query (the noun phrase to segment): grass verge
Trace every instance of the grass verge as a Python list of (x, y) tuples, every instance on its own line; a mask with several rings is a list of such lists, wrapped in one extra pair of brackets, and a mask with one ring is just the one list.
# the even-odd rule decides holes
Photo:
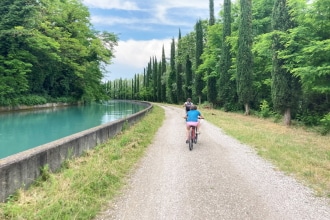
[(253, 116), (246, 116), (235, 113), (224, 112), (219, 110), (205, 109), (200, 109), (206, 120), (221, 128), (225, 133), (254, 148), (259, 155), (271, 162), (280, 170), (289, 175), (293, 175), (296, 179), (315, 190), (318, 196), (330, 197), (330, 136), (323, 136), (315, 132), (309, 131), (302, 127), (294, 126), (288, 127), (279, 123), (275, 123), (269, 119), (264, 119)]
[(146, 115), (144, 119), (105, 143), (87, 152), (81, 157), (72, 160), (66, 161), (62, 169), (56, 173), (47, 173), (47, 167), (43, 167), (43, 175), (36, 183), (27, 190), (20, 190), (6, 203), (0, 204), (0, 219), (31, 219), (35, 220), (42, 219), (91, 219), (96, 216), (102, 207), (108, 203), (119, 191), (125, 183), (125, 180), (129, 172), (142, 156), (146, 148), (151, 142), (156, 132), (161, 125), (165, 117), (164, 110), (158, 106), (154, 106), (154, 108)]

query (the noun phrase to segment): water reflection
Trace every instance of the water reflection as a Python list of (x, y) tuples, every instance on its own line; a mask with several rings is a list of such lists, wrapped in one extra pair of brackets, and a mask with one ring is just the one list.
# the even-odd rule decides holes
[(0, 113), (0, 159), (13, 154), (44, 144), (81, 131), (109, 122), (122, 118), (135, 113), (146, 107), (138, 104), (120, 101), (110, 101), (100, 104), (93, 104), (82, 106), (65, 107), (57, 108), (44, 109), (32, 111), (25, 111), (5, 113)]

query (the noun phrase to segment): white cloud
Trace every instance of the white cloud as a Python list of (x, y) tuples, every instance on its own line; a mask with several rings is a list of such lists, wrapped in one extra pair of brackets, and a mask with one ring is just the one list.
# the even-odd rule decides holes
[(142, 25), (140, 24), (162, 25), (185, 26), (191, 26), (191, 23), (186, 22), (182, 21), (172, 21), (162, 16), (153, 17), (146, 19), (142, 19), (131, 17), (132, 18), (128, 18), (109, 16), (92, 16), (90, 21), (94, 24), (110, 25), (108, 26), (110, 26), (123, 24), (132, 26), (138, 29), (141, 29), (136, 27), (136, 24)]
[(91, 22), (94, 24), (102, 24), (111, 25), (128, 24), (133, 24), (141, 22), (141, 19), (133, 18), (124, 18), (120, 17), (106, 16), (92, 16), (91, 18)]
[(150, 57), (157, 57), (157, 59), (159, 59), (161, 55), (162, 51), (162, 47), (164, 44), (164, 48), (170, 48), (171, 40), (172, 39), (159, 40), (153, 39), (155, 40), (145, 41), (139, 41), (133, 40), (123, 41), (119, 41), (118, 46), (115, 53), (116, 58), (116, 62), (120, 64), (125, 64), (130, 63), (131, 66), (142, 68), (146, 65), (149, 60)]
[(112, 80), (121, 78), (126, 79), (124, 78), (130, 79), (137, 73), (143, 73), (144, 68), (146, 67), (150, 59), (151, 58), (156, 57), (158, 61), (161, 61), (162, 49), (164, 45), (165, 56), (169, 58), (171, 43), (172, 39), (154, 39), (149, 41), (138, 41), (134, 40), (120, 41), (119, 40), (118, 45), (115, 49), (115, 57), (112, 64), (107, 68), (110, 73), (108, 73), (106, 79), (108, 80)]
[[(137, 0), (126, 1), (116, 0), (83, 0), (83, 3), (90, 8), (109, 9), (136, 10), (144, 10), (149, 16), (148, 18), (140, 19), (135, 18), (104, 16), (92, 16), (92, 23), (105, 24), (109, 25), (120, 24), (135, 24), (139, 23), (158, 24), (170, 25), (179, 26), (190, 26), (199, 18), (204, 18), (208, 16), (209, 1), (193, 0), (145, 0), (144, 2), (149, 8), (142, 8), (137, 5)], [(181, 17), (194, 18), (191, 22), (180, 20), (174, 18), (170, 18), (169, 13), (172, 9), (185, 9), (179, 12)], [(214, 11), (217, 13), (221, 0), (216, 0), (214, 4), (216, 10)]]
[[(107, 67), (109, 72), (105, 78), (107, 80), (112, 80), (121, 78), (128, 79), (132, 79), (136, 73), (142, 73), (151, 58), (155, 56), (159, 62), (161, 58), (162, 49), (163, 45), (165, 49), (165, 54), (168, 58), (170, 54), (171, 39), (163, 39), (169, 36), (173, 36), (170, 29), (173, 27), (173, 32), (178, 31), (178, 28), (188, 30), (187, 27), (193, 29), (195, 22), (200, 18), (204, 19), (209, 17), (209, 1), (205, 0), (83, 0), (83, 4), (92, 9), (104, 9), (102, 10), (93, 10), (94, 13), (91, 17), (91, 23), (111, 32), (115, 31), (121, 33), (124, 40), (119, 41), (118, 45), (115, 49), (115, 57), (112, 64)], [(223, 0), (214, 0), (215, 15), (217, 15)], [(159, 35), (159, 39), (147, 40), (141, 41), (135, 39), (146, 39), (155, 38)], [(120, 9), (118, 10), (111, 10), (107, 13), (106, 9)]]
[(139, 9), (137, 5), (134, 1), (130, 1), (114, 0), (83, 0), (83, 3), (87, 6), (92, 8), (109, 9), (115, 9), (132, 10), (139, 10)]

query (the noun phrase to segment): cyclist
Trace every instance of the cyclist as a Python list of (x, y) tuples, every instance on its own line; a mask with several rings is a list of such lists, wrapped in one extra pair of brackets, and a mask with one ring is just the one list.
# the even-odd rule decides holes
[(194, 104), (191, 102), (191, 98), (186, 99), (188, 100), (183, 104), (183, 107), (185, 107), (186, 114), (190, 109), (190, 107)]
[(187, 129), (186, 136), (186, 143), (188, 143), (190, 141), (188, 140), (189, 136), (190, 126), (197, 126), (197, 131), (199, 131), (200, 124), (200, 120), (198, 119), (202, 119), (205, 118), (201, 115), (200, 111), (197, 110), (197, 106), (196, 105), (192, 105), (184, 118), (186, 119), (186, 131)]

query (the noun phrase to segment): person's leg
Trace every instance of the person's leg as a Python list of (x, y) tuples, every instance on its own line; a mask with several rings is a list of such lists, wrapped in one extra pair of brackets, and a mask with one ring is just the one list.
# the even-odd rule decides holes
[(201, 124), (199, 119), (197, 126), (197, 132), (199, 135), (200, 131), (200, 124)]
[(188, 143), (189, 137), (190, 125), (187, 124), (186, 127), (186, 143)]

